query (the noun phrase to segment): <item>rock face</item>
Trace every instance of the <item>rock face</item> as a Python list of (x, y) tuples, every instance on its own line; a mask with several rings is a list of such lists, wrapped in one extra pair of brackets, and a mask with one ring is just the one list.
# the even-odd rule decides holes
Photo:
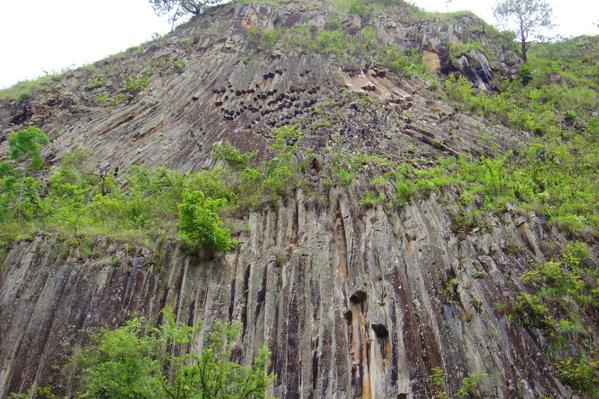
[[(264, 342), (272, 352), (272, 366), (277, 378), (272, 391), (278, 398), (431, 398), (430, 374), (437, 367), (445, 370), (452, 393), (468, 373), (487, 372), (480, 394), (508, 398), (569, 397), (541, 348), (543, 337), (508, 319), (506, 310), (523, 287), (518, 277), (532, 260), (550, 256), (543, 243), (563, 239), (533, 216), (503, 215), (488, 229), (461, 235), (453, 232), (449, 212), (453, 204), (452, 193), (419, 201), (398, 211), (359, 206), (359, 190), (325, 190), (325, 200), (318, 202), (297, 191), (286, 201), (246, 216), (236, 251), (218, 259), (205, 259), (172, 244), (158, 244), (156, 249), (142, 249), (98, 239), (90, 256), (48, 235), (13, 244), (0, 270), (0, 399), (35, 384), (60, 381), (66, 393), (71, 389), (68, 371), (61, 368), (73, 347), (89, 342), (89, 334), (104, 326), (115, 326), (138, 313), (160, 323), (160, 309), (170, 304), (181, 321), (203, 321), (205, 330), (217, 319), (243, 322), (240, 357), (247, 363)], [(480, 155), (515, 147), (526, 135), (458, 111), (419, 78), (409, 80), (364, 62), (345, 65), (328, 56), (293, 50), (268, 52), (255, 50), (246, 32), (252, 27), (290, 27), (308, 22), (316, 28), (323, 27), (335, 12), (304, 4), (290, 4), (279, 10), (263, 6), (227, 5), (210, 12), (160, 42), (153, 42), (95, 65), (93, 71), (72, 71), (23, 103), (0, 102), (0, 153), (5, 154), (8, 133), (32, 122), (47, 131), (52, 141), (45, 154), (52, 164), (77, 147), (92, 149), (100, 170), (131, 165), (164, 166), (186, 171), (209, 167), (211, 144), (224, 139), (267, 156), (266, 146), (274, 128), (297, 123), (306, 134), (306, 145), (318, 152), (339, 144), (348, 152), (362, 151), (425, 166), (446, 155)], [(448, 59), (448, 46), (472, 36), (478, 20), (410, 22), (401, 8), (395, 14), (345, 18), (341, 25), (351, 34), (367, 23), (375, 27), (379, 39), (424, 51), (427, 61), (441, 72), (453, 66), (482, 88), (497, 73), (508, 73), (516, 63), (498, 44), (493, 63), (476, 50), (457, 60)], [(119, 88), (126, 76), (138, 76), (150, 66), (154, 71), (145, 91), (133, 96)], [(177, 59), (187, 63), (182, 72), (172, 66)]]
[[(159, 311), (166, 305), (172, 306), (179, 320), (191, 322), (203, 320), (205, 330), (215, 320), (234, 320), (243, 322), (242, 359), (247, 362), (264, 342), (272, 350), (272, 366), (277, 375), (273, 393), (280, 398), (384, 398), (395, 397), (424, 398), (432, 396), (427, 377), (436, 366), (447, 371), (452, 390), (456, 391), (463, 376), (483, 369), (489, 376), (482, 387), (485, 397), (539, 398), (544, 396), (567, 397), (567, 392), (555, 377), (534, 336), (516, 322), (509, 322), (504, 313), (522, 286), (517, 276), (532, 258), (542, 258), (542, 241), (561, 238), (546, 230), (536, 218), (504, 216), (491, 230), (460, 237), (452, 233), (445, 206), (434, 197), (390, 215), (380, 209), (361, 210), (347, 192), (331, 191), (326, 207), (307, 200), (301, 192), (286, 202), (247, 217), (248, 231), (239, 235), (239, 249), (222, 259), (206, 260), (184, 253), (180, 248), (167, 246), (155, 251), (136, 252), (121, 245), (98, 241), (91, 256), (86, 256), (47, 236), (14, 245), (4, 263), (0, 287), (0, 395), (61, 377), (68, 393), (68, 378), (52, 365), (64, 363), (64, 355), (75, 345), (86, 342), (87, 335), (101, 326), (118, 324), (137, 313), (159, 322)], [(456, 280), (455, 292), (448, 293), (448, 280)]]
[[(418, 160), (456, 153), (475, 155), (491, 152), (495, 143), (501, 149), (514, 146), (521, 135), (474, 117), (456, 112), (435, 93), (428, 90), (424, 81), (408, 80), (384, 71), (373, 71), (369, 59), (342, 63), (334, 57), (288, 48), (272, 53), (256, 50), (246, 32), (253, 27), (292, 27), (310, 23), (315, 29), (324, 27), (328, 19), (347, 18), (316, 5), (292, 4), (281, 10), (262, 6), (228, 5), (211, 12), (159, 43), (153, 42), (98, 63), (90, 68), (70, 72), (43, 91), (36, 93), (25, 103), (16, 102), (0, 104), (0, 153), (5, 151), (8, 134), (21, 126), (33, 123), (48, 133), (53, 142), (46, 153), (51, 162), (61, 159), (64, 153), (78, 147), (92, 150), (100, 168), (107, 169), (135, 164), (150, 166), (160, 165), (187, 171), (209, 166), (211, 144), (226, 139), (243, 148), (264, 149), (274, 127), (297, 123), (305, 130), (313, 130), (307, 139), (313, 148), (332, 146), (339, 141), (352, 150), (398, 155)], [(355, 16), (347, 19), (346, 30), (367, 23), (374, 27), (380, 40), (396, 44), (399, 48), (425, 51), (434, 68), (459, 71), (483, 89), (494, 75), (483, 53), (475, 52), (457, 60), (448, 59), (447, 49), (450, 44), (478, 38), (480, 34), (471, 18), (449, 22), (413, 22), (399, 9), (396, 14), (374, 16), (364, 21)], [(363, 93), (385, 102), (367, 110), (356, 109), (355, 100), (339, 90), (347, 79), (361, 74), (370, 75), (360, 87), (348, 84), (350, 91)], [(147, 70), (153, 71), (148, 87), (141, 94), (133, 95), (122, 87), (127, 77), (140, 77)], [(331, 129), (314, 129), (314, 123), (330, 121)], [(500, 44), (495, 43), (496, 60), (506, 56)], [(179, 71), (171, 65), (176, 61), (183, 61), (186, 67)], [(480, 139), (481, 134), (494, 136), (492, 141)]]

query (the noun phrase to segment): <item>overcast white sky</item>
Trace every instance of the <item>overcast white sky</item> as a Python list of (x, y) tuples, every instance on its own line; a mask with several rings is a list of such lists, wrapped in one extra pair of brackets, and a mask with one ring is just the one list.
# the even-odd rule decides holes
[[(153, 33), (167, 33), (170, 27), (166, 20), (155, 16), (147, 0), (0, 0), (0, 88), (9, 86), (21, 80), (32, 78), (73, 66), (78, 66), (93, 62), (150, 39)], [(565, 36), (599, 33), (595, 23), (599, 20), (599, 0), (548, 0), (553, 6), (556, 25), (555, 32)], [(495, 0), (453, 0), (449, 6), (445, 0), (413, 0), (424, 9), (439, 11), (471, 10), (491, 23), (495, 23), (491, 11)]]

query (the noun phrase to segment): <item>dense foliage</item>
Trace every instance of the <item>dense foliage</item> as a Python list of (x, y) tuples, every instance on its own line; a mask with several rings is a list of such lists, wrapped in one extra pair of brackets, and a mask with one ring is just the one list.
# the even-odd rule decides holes
[[(216, 322), (212, 331), (208, 332), (202, 342), (201, 350), (198, 354), (194, 337), (200, 332), (201, 326), (189, 326), (176, 321), (172, 311), (164, 310), (164, 324), (156, 328), (136, 317), (120, 328), (102, 330), (94, 339), (94, 344), (75, 353), (71, 360), (70, 368), (75, 372), (77, 382), (74, 397), (80, 399), (135, 399), (139, 398), (154, 399), (261, 399), (266, 397), (266, 389), (273, 377), (267, 373), (269, 354), (266, 347), (262, 347), (251, 366), (245, 366), (231, 360), (241, 330), (238, 324)], [(33, 388), (32, 392), (10, 395), (11, 399), (29, 398), (33, 391), (38, 397), (55, 398), (51, 388)]]
[(44, 229), (59, 231), (80, 245), (87, 236), (104, 235), (145, 242), (149, 246), (156, 237), (178, 238), (217, 251), (231, 251), (235, 245), (231, 232), (222, 222), (221, 214), (235, 214), (281, 197), (302, 183), (299, 158), (293, 152), (303, 135), (297, 127), (290, 126), (276, 131), (273, 146), (275, 157), (254, 167), (249, 166), (254, 154), (242, 152), (227, 142), (214, 146), (215, 159), (222, 161), (217, 168), (196, 173), (182, 173), (162, 168), (152, 170), (134, 167), (120, 175), (96, 170), (90, 153), (78, 151), (66, 155), (58, 168), (48, 175), (47, 171), (36, 171), (33, 167), (42, 167), (39, 143), (48, 141), (39, 129), (31, 127), (13, 134), (9, 140), (12, 161), (0, 164), (0, 220), (5, 228), (0, 233), (0, 241), (7, 243)]
[(230, 230), (221, 226), (222, 223), (219, 216), (218, 211), (226, 204), (226, 200), (220, 198), (216, 199), (207, 197), (200, 191), (189, 192), (183, 194), (183, 201), (179, 206), (179, 228), (184, 239), (207, 246), (209, 248), (219, 251), (231, 251), (235, 246)]

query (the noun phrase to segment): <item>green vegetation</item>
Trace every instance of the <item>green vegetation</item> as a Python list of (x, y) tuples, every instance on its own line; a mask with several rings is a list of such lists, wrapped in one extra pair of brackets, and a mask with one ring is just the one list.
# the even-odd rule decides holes
[[(569, 245), (559, 262), (555, 260), (538, 264), (531, 270), (522, 275), (522, 280), (529, 284), (531, 294), (521, 293), (515, 302), (514, 310), (519, 318), (526, 327), (542, 329), (549, 339), (553, 349), (550, 355), (555, 359), (558, 372), (562, 380), (583, 394), (590, 394), (594, 398), (599, 392), (599, 361), (593, 360), (596, 355), (592, 342), (592, 331), (587, 330), (585, 320), (598, 310), (599, 298), (599, 271), (595, 262), (590, 259), (590, 250), (586, 244), (577, 242)], [(569, 350), (573, 345), (579, 354), (578, 358), (572, 358)]]
[[(124, 325), (113, 330), (105, 329), (95, 336), (93, 345), (75, 353), (70, 364), (77, 378), (74, 398), (83, 399), (122, 398), (180, 399), (187, 398), (222, 399), (262, 399), (266, 397), (265, 391), (273, 376), (267, 373), (269, 353), (266, 347), (262, 347), (251, 366), (244, 366), (232, 361), (234, 346), (241, 332), (241, 325), (217, 322), (204, 339), (201, 353), (189, 352), (201, 326), (189, 326), (176, 321), (172, 310), (165, 310), (163, 314), (165, 322), (157, 328), (141, 319), (135, 318)], [(40, 397), (55, 398), (51, 388), (33, 388), (29, 393), (8, 395), (10, 399), (29, 398), (34, 391)]]
[(511, 23), (518, 35), (521, 47), (521, 55), (524, 61), (527, 62), (527, 54), (529, 46), (529, 40), (541, 30), (552, 26), (552, 9), (548, 2), (544, 0), (503, 0), (498, 1), (494, 9), (494, 13), (497, 18)]
[[(576, 39), (559, 45), (554, 44), (540, 45), (531, 49), (528, 66), (532, 77), (528, 82), (521, 81), (501, 82), (502, 92), (494, 94), (476, 93), (467, 80), (451, 78), (445, 82), (445, 90), (458, 107), (510, 125), (522, 128), (536, 135), (517, 155), (508, 152), (494, 159), (448, 158), (429, 169), (419, 169), (402, 164), (385, 172), (386, 176), (395, 183), (397, 205), (404, 205), (415, 196), (427, 196), (448, 186), (459, 187), (461, 215), (456, 215), (459, 227), (478, 226), (484, 223), (482, 219), (487, 212), (502, 213), (508, 204), (547, 216), (551, 222), (575, 232), (597, 233), (599, 226), (599, 215), (596, 205), (599, 201), (599, 118), (593, 115), (594, 110), (599, 109), (599, 88), (595, 79), (599, 74), (599, 66), (591, 61), (598, 51), (597, 40), (590, 41), (594, 45), (589, 52), (589, 40)], [(551, 81), (557, 74), (560, 80)]]
[(236, 169), (240, 169), (247, 168), (249, 164), (256, 154), (255, 152), (246, 153), (242, 153), (239, 149), (228, 142), (224, 142), (223, 144), (213, 144), (213, 155), (216, 160), (223, 160), (228, 165)]
[(593, 398), (599, 397), (599, 361), (592, 361), (580, 356), (576, 358), (569, 357), (557, 362), (556, 367), (561, 380), (572, 387), (578, 392), (582, 394), (586, 394)]
[(371, 60), (375, 65), (387, 68), (394, 72), (403, 73), (409, 76), (430, 75), (427, 67), (422, 63), (421, 54), (415, 50), (405, 55), (395, 44), (385, 44), (377, 38), (375, 30), (371, 26), (366, 26), (354, 35), (345, 32), (336, 21), (332, 21), (322, 30), (314, 32), (309, 25), (302, 25), (291, 28), (284, 28), (266, 29), (258, 27), (253, 27), (248, 30), (248, 38), (251, 44), (258, 49), (272, 51), (277, 48), (282, 48), (292, 51), (333, 55), (342, 63), (353, 62), (361, 62), (365, 60)]
[(484, 46), (481, 42), (473, 41), (474, 42), (461, 43), (455, 44), (450, 46), (450, 58), (456, 58), (460, 57), (469, 53), (473, 50), (479, 51), (488, 56), (489, 52), (485, 50)]
[(478, 397), (477, 392), (482, 381), (488, 374), (479, 371), (468, 375), (463, 379), (459, 388), (452, 396), (447, 393), (447, 387), (445, 381), (447, 377), (445, 373), (442, 369), (438, 367), (434, 369), (430, 378), (430, 382), (432, 386), (433, 395), (433, 399), (466, 399), (476, 397)]
[(12, 161), (0, 164), (0, 219), (4, 228), (0, 235), (0, 244), (26, 237), (42, 229), (57, 231), (79, 245), (87, 236), (103, 235), (140, 241), (150, 246), (154, 237), (181, 238), (185, 241), (216, 251), (230, 251), (236, 246), (229, 229), (222, 222), (221, 215), (233, 215), (259, 206), (265, 202), (276, 200), (303, 183), (301, 172), (302, 157), (296, 149), (303, 136), (298, 127), (290, 126), (275, 131), (273, 146), (274, 157), (251, 168), (250, 163), (255, 154), (241, 152), (227, 142), (215, 146), (215, 158), (224, 160), (224, 165), (206, 171), (186, 174), (162, 168), (151, 170), (134, 167), (119, 176), (96, 170), (90, 154), (82, 151), (67, 154), (59, 167), (46, 178), (40, 151), (40, 144), (47, 144), (47, 138), (38, 128), (31, 127), (13, 134), (9, 140)]
[(183, 60), (171, 60), (170, 63), (172, 69), (176, 72), (180, 73), (184, 71), (187, 66), (187, 63)]
[(216, 199), (207, 197), (200, 191), (196, 191), (183, 194), (183, 201), (179, 206), (179, 229), (183, 238), (193, 243), (197, 243), (218, 251), (230, 251), (235, 247), (235, 243), (232, 238), (230, 230), (221, 226), (222, 223), (219, 216), (219, 212), (227, 202), (221, 198)]
[(42, 145), (48, 144), (49, 140), (45, 133), (38, 128), (33, 126), (30, 126), (14, 133), (8, 138), (9, 150), (9, 155), (10, 159), (15, 161), (28, 160), (30, 164), (26, 165), (26, 170), (38, 170), (42, 168), (44, 164), (40, 151)]
[(139, 77), (135, 77), (129, 76), (125, 77), (124, 84), (124, 88), (126, 92), (132, 95), (136, 95), (149, 86), (149, 80), (155, 71), (151, 68), (148, 68), (143, 71)]
[(11, 219), (18, 223), (22, 219), (34, 216), (38, 211), (36, 199), (41, 188), (41, 183), (33, 177), (34, 173), (42, 168), (44, 164), (40, 151), (41, 145), (49, 143), (48, 137), (39, 129), (35, 127), (28, 127), (12, 134), (8, 140), (10, 162), (0, 162), (0, 220)]
[(15, 100), (19, 102), (23, 102), (29, 99), (34, 92), (45, 88), (49, 83), (59, 78), (62, 73), (58, 73), (54, 74), (48, 74), (39, 78), (20, 82), (13, 86), (5, 89), (0, 90), (0, 101), (5, 100)]
[(96, 79), (87, 86), (90, 89), (95, 89), (101, 87), (103, 87), (106, 83), (106, 78), (104, 75), (100, 75), (96, 77)]
[(385, 199), (385, 197), (383, 193), (378, 193), (372, 190), (367, 190), (364, 195), (362, 200), (362, 204), (369, 207), (374, 207), (383, 203)]

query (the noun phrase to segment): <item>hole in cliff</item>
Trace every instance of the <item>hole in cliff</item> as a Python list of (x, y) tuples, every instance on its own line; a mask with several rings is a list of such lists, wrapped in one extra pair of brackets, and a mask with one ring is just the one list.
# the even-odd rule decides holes
[(397, 399), (406, 399), (408, 398), (408, 394), (404, 393), (400, 393), (399, 395), (398, 393)]
[(385, 325), (379, 324), (373, 324), (371, 326), (377, 336), (377, 338), (381, 339), (385, 339), (389, 336), (389, 332)]
[(367, 298), (367, 296), (366, 292), (359, 290), (358, 289), (350, 298), (350, 302), (351, 302), (355, 304), (359, 304), (365, 302)]
[(346, 319), (347, 324), (351, 326), (352, 322), (352, 315), (351, 311), (346, 311), (344, 315), (345, 321)]

